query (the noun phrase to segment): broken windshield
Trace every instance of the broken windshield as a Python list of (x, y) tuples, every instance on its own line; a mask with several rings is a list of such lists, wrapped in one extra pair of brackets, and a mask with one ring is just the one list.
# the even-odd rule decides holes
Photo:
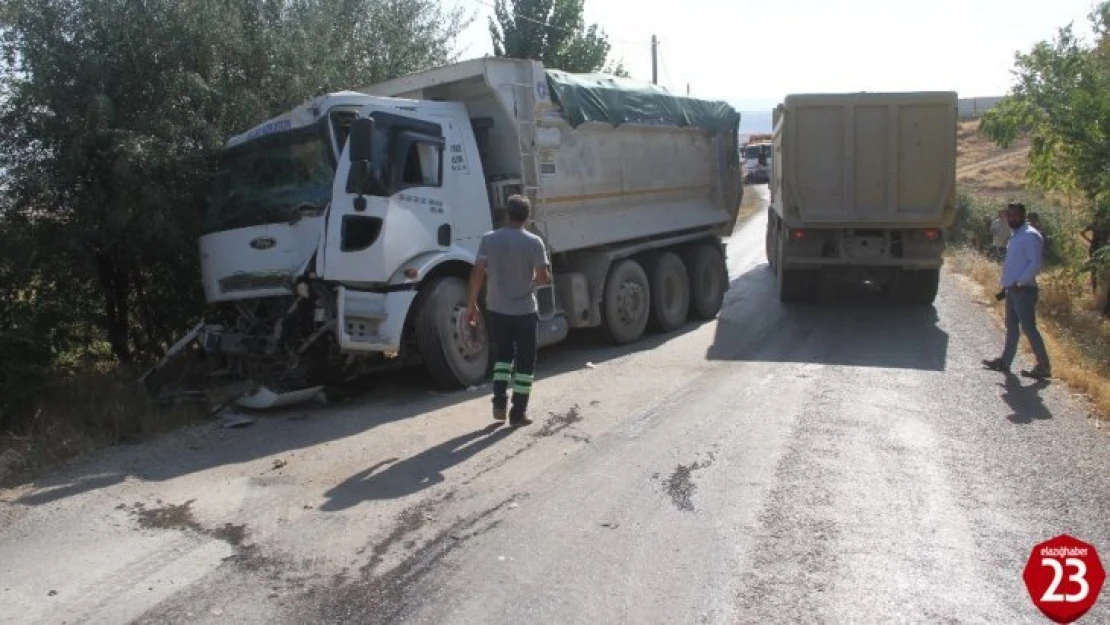
[(319, 214), (330, 202), (334, 169), (327, 136), (319, 125), (264, 137), (230, 149), (222, 154), (212, 187), (204, 227), (206, 233), (270, 223), (289, 222), (309, 214)]

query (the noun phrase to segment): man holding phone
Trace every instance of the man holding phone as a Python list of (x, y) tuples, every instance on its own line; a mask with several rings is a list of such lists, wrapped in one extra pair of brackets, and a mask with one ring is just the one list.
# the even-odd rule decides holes
[(1008, 242), (1002, 268), (1001, 289), (997, 297), (1005, 300), (1006, 312), (1005, 316), (1006, 336), (1003, 352), (1000, 358), (983, 361), (984, 366), (995, 371), (1008, 372), (1015, 356), (1020, 335), (1019, 330), (1024, 333), (1035, 355), (1036, 363), (1034, 369), (1021, 372), (1025, 376), (1040, 379), (1051, 378), (1051, 366), (1045, 345), (1036, 323), (1036, 306), (1039, 293), (1036, 279), (1044, 264), (1044, 240), (1040, 232), (1026, 221), (1026, 207), (1020, 201), (1007, 204), (1006, 217), (1013, 234)]

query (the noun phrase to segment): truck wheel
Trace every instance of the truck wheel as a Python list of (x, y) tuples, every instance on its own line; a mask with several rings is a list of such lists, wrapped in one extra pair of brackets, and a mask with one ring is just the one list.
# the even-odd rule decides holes
[(819, 297), (820, 281), (820, 270), (807, 270), (791, 269), (782, 271), (779, 280), (779, 296), (781, 302), (791, 304), (816, 302)]
[(651, 291), (647, 276), (640, 264), (633, 260), (627, 259), (615, 264), (607, 277), (602, 305), (602, 330), (610, 341), (620, 344), (632, 343), (640, 338), (645, 331), (649, 318)]
[(415, 331), (417, 345), (423, 361), (435, 384), (443, 388), (460, 388), (482, 383), (488, 372), (490, 361), (490, 351), (485, 319), (480, 319), (477, 329), (471, 329), (466, 322), (467, 298), (467, 285), (461, 278), (449, 276), (434, 280), (423, 287), (418, 303)]
[(649, 269), (651, 300), (649, 316), (649, 326), (652, 330), (660, 332), (670, 332), (682, 326), (687, 320), (691, 298), (689, 276), (685, 265), (680, 257), (672, 252), (664, 252), (654, 258)]
[(715, 246), (703, 244), (696, 247), (688, 254), (686, 262), (690, 271), (691, 299), (690, 311), (695, 318), (703, 320), (710, 320), (716, 317), (722, 306), (725, 294), (729, 287), (727, 269), (724, 258), (719, 249)]
[(778, 240), (778, 236), (776, 230), (776, 215), (771, 208), (768, 208), (766, 233), (765, 244), (765, 253), (769, 267), (773, 272), (776, 267), (775, 262), (777, 254), (775, 247)]
[(930, 269), (926, 270), (902, 270), (898, 276), (894, 291), (897, 301), (902, 304), (928, 306), (934, 303), (939, 287), (939, 269)]

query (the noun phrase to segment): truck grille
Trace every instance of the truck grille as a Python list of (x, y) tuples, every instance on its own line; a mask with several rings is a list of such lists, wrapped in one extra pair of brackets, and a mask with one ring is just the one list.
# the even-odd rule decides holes
[(244, 273), (226, 277), (218, 281), (222, 293), (257, 290), (284, 289), (292, 289), (292, 278), (288, 273), (274, 274), (248, 274)]

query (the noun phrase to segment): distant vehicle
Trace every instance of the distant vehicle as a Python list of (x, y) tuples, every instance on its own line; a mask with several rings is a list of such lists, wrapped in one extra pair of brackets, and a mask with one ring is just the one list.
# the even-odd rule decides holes
[(774, 148), (779, 157), (773, 162), (766, 239), (767, 258), (777, 275), (780, 299), (786, 303), (816, 299), (825, 273), (879, 283), (885, 292), (906, 304), (930, 305), (936, 297), (945, 244), (945, 231), (952, 224), (955, 213), (957, 94), (953, 92), (911, 92), (907, 93), (813, 94), (788, 96), (774, 113)]
[(741, 149), (742, 156), (743, 178), (744, 184), (764, 184), (769, 182), (774, 148), (771, 135), (753, 135)]

